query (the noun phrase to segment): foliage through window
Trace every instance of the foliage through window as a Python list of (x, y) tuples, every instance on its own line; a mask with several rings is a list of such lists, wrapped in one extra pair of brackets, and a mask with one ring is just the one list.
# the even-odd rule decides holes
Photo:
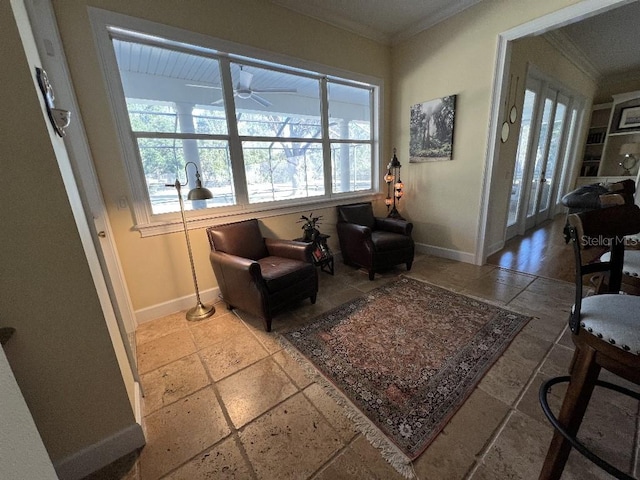
[(375, 86), (255, 60), (165, 44), (161, 42), (140, 41), (119, 31), (112, 40), (137, 156), (134, 169), (144, 180), (151, 215), (158, 215), (178, 211), (179, 207), (173, 184), (177, 178), (184, 184), (188, 178), (189, 186), (182, 189), (184, 196), (195, 184), (195, 169), (184, 170), (187, 162), (194, 162), (199, 168), (204, 186), (213, 192), (212, 200), (185, 203), (186, 209), (237, 207), (273, 202), (288, 204), (307, 198), (328, 198), (337, 194), (372, 191), (374, 187), (374, 154), (375, 136), (373, 112)]

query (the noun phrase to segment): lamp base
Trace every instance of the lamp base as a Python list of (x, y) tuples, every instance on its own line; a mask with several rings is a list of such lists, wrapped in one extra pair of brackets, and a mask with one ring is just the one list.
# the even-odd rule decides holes
[(215, 312), (215, 307), (205, 305), (199, 302), (196, 306), (187, 311), (186, 316), (187, 321), (196, 321), (203, 320), (212, 316)]

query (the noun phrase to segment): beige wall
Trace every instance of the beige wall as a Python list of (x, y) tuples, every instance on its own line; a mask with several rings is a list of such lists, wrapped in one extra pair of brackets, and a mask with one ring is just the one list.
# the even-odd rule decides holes
[[(111, 0), (66, 0), (54, 4), (60, 31), (92, 152), (133, 304), (136, 311), (194, 293), (183, 234), (179, 233), (142, 238), (133, 228), (133, 221), (130, 209), (117, 209), (118, 198), (131, 198), (125, 171), (118, 147), (118, 143), (90, 26), (87, 6), (92, 6), (177, 27), (300, 59), (383, 79), (386, 95), (384, 102), (385, 122), (388, 126), (390, 79), (390, 52), (389, 48), (260, 0), (232, 0), (209, 2), (185, 0), (179, 6), (172, 0), (153, 1), (153, 9), (147, 1)], [(192, 230), (192, 240), (198, 280), (202, 290), (214, 287), (216, 282), (208, 260), (209, 249), (204, 230)], [(270, 217), (263, 220), (264, 230), (286, 238), (294, 238), (300, 235), (300, 225), (296, 223), (301, 213)], [(337, 248), (334, 208), (321, 211), (309, 208), (325, 216), (321, 231), (331, 235), (330, 246)], [(391, 149), (386, 149), (382, 162), (386, 165)]]
[[(406, 186), (404, 210), (413, 221), (416, 241), (440, 248), (475, 254), (488, 136), (488, 130), (498, 34), (575, 2), (571, 0), (494, 0), (481, 2), (465, 11), (406, 41), (392, 51), (392, 61), (394, 76), (392, 104), (392, 138), (399, 151), (403, 165), (403, 180)], [(412, 105), (451, 94), (458, 95), (455, 121), (453, 161), (415, 164), (408, 164), (409, 126), (409, 110)], [(504, 210), (498, 213), (504, 218)]]
[[(0, 119), (2, 138), (0, 159), (4, 180), (0, 192), (3, 226), (0, 230), (0, 293), (0, 326), (14, 326), (17, 332), (6, 347), (6, 354), (50, 457), (55, 463), (135, 423), (113, 348), (58, 165), (55, 152), (43, 114), (40, 96), (34, 84), (34, 66), (27, 61), (10, 3), (0, 1), (0, 57), (4, 66), (0, 71), (4, 114)], [(56, 148), (61, 148), (62, 141), (58, 138)]]

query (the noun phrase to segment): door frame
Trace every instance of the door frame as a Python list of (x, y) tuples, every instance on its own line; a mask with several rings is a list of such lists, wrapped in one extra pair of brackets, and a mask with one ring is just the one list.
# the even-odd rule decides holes
[[(489, 122), (489, 132), (480, 203), (480, 215), (476, 237), (476, 246), (474, 258), (474, 263), (480, 265), (486, 263), (489, 245), (486, 235), (489, 230), (489, 221), (497, 221), (504, 222), (504, 218), (490, 218), (489, 211), (490, 200), (492, 195), (492, 180), (496, 172), (496, 166), (499, 160), (501, 120), (505, 115), (503, 104), (507, 94), (509, 81), (507, 73), (509, 67), (511, 52), (511, 42), (523, 37), (537, 35), (562, 27), (636, 1), (637, 0), (585, 0), (537, 18), (499, 34), (493, 80), (491, 107)], [(584, 113), (578, 123), (582, 126), (584, 121)]]
[(102, 194), (72, 83), (51, 0), (23, 0), (42, 65), (55, 89), (56, 103), (72, 112), (72, 119), (67, 129), (64, 140), (88, 229), (82, 243), (91, 246), (96, 255), (88, 255), (87, 259), (90, 265), (111, 338), (136, 420), (139, 424), (142, 417), (140, 397), (141, 393), (133, 336), (136, 326), (135, 316), (108, 216), (105, 202)]

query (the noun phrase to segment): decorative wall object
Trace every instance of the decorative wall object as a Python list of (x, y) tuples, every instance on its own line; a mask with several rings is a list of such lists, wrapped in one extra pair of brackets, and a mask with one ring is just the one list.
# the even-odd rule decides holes
[(452, 160), (453, 148), (453, 139), (456, 95), (449, 96), (414, 105), (411, 107), (410, 130), (410, 163), (417, 163)]

